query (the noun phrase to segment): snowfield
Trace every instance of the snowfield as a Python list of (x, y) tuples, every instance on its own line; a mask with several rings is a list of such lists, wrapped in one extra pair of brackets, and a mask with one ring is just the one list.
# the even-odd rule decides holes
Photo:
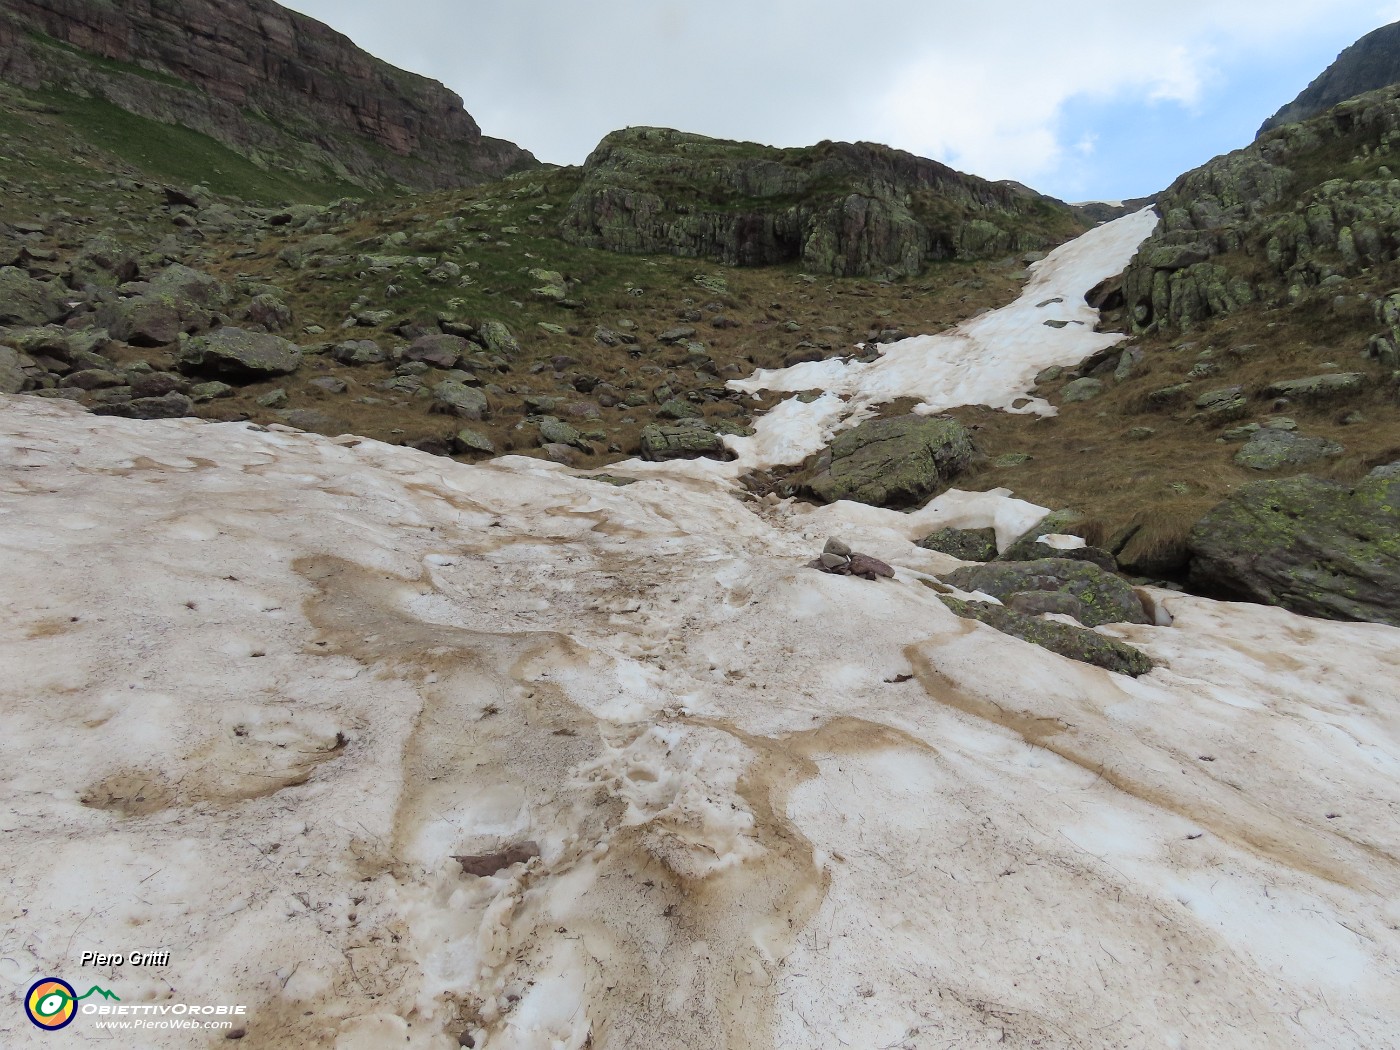
[[(463, 1034), (489, 1050), (1036, 1047), (1380, 1048), (1400, 1044), (1400, 630), (1154, 591), (1160, 625), (1100, 628), (1148, 652), (1159, 668), (1137, 680), (1076, 663), (952, 614), (919, 579), (958, 563), (912, 542), (941, 525), (995, 525), (1004, 544), (1043, 512), (1005, 493), (950, 493), (914, 516), (845, 503), (819, 508), (734, 498), (735, 464), (621, 464), (638, 482), (617, 488), (542, 461), (512, 456), (473, 467), (368, 440), (191, 420), (137, 422), (92, 416), (63, 401), (0, 397), (0, 987), (0, 1044), (171, 1047), (226, 1045), (224, 1032), (102, 1032), (84, 1015), (58, 1036), (31, 1026), (20, 1004), (41, 976), (112, 989), (124, 1003), (246, 1003), (244, 1047), (453, 1048)], [(882, 398), (897, 382), (961, 362), (978, 402), (1012, 405), (1037, 369), (1081, 359), (1096, 336), (1083, 291), (1124, 265), (1150, 224), (1140, 215), (1104, 227), (1049, 257), (1020, 304), (829, 377), (755, 377), (771, 389), (830, 388), (824, 423), (777, 410), (748, 445), (750, 465), (810, 444)], [(830, 535), (896, 565), (896, 579), (872, 582), (805, 569)], [(169, 951), (167, 967), (78, 967), (81, 952)], [(539, 855), (480, 878), (455, 859), (516, 847)], [(918, 388), (934, 411), (949, 406), (941, 378)], [(1066, 329), (1040, 325), (1048, 292)]]

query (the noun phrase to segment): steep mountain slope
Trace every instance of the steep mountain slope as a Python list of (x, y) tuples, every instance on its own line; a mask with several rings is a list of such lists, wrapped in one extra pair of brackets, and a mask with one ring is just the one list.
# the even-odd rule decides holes
[(51, 101), (58, 110), (103, 104), (120, 113), (202, 132), (262, 167), (283, 169), (314, 183), (337, 179), (370, 189), (398, 185), (422, 189), (472, 184), (535, 165), (532, 155), (511, 143), (483, 136), (459, 97), (438, 83), (395, 68), (366, 54), (338, 32), (268, 0), (196, 0), (191, 3), (143, 0), (115, 5), (94, 0), (7, 0), (0, 14), (0, 82), (26, 89), (60, 93)]
[(1259, 136), (1281, 125), (1306, 120), (1323, 113), (1334, 105), (1358, 95), (1400, 82), (1400, 23), (1394, 23), (1371, 32), (1343, 51), (1334, 62), (1291, 102), (1283, 107), (1260, 127)]
[(994, 258), (1053, 246), (1084, 227), (1069, 206), (1012, 183), (993, 183), (879, 144), (826, 142), (807, 148), (781, 149), (655, 128), (631, 128), (608, 135), (585, 161), (582, 182), (562, 220), (563, 235), (574, 243), (624, 252), (671, 254), (710, 259), (730, 265), (757, 266), (799, 261), (814, 272), (838, 276), (917, 275), (930, 260)]

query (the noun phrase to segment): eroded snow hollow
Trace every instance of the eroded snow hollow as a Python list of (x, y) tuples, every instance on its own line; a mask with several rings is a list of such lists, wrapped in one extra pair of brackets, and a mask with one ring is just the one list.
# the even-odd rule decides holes
[[(81, 1017), (60, 1036), (33, 1030), (18, 1003), (38, 976), (109, 986), (127, 1003), (247, 1003), (245, 1047), (453, 1047), (463, 1032), (487, 1048), (1116, 1047), (1381, 1047), (1400, 1030), (1400, 705), (1400, 632), (1154, 591), (1164, 625), (1101, 628), (1149, 653), (1159, 668), (1134, 680), (1070, 661), (951, 614), (919, 577), (957, 564), (912, 542), (940, 523), (1026, 529), (1039, 511), (1004, 494), (951, 494), (914, 517), (844, 503), (818, 509), (741, 503), (716, 473), (658, 470), (621, 489), (520, 457), (472, 467), (375, 442), (195, 421), (135, 422), (89, 416), (65, 402), (0, 398), (0, 708), (1, 978), (13, 1006), (0, 1017), (4, 1045), (122, 1041)], [(897, 566), (896, 579), (876, 583), (804, 569), (829, 534)], [(487, 877), (466, 874), (455, 858), (530, 842), (540, 856)], [(78, 967), (86, 951), (169, 951), (167, 967)], [(222, 1034), (145, 1031), (130, 1046), (222, 1045)]]

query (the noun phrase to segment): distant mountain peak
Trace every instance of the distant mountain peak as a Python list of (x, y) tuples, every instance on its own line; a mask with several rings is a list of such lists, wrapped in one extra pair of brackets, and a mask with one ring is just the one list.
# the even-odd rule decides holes
[(1291, 102), (1280, 109), (1261, 126), (1258, 135), (1284, 124), (1300, 122), (1321, 114), (1340, 103), (1361, 94), (1400, 82), (1400, 21), (1371, 32), (1344, 50), (1333, 63)]

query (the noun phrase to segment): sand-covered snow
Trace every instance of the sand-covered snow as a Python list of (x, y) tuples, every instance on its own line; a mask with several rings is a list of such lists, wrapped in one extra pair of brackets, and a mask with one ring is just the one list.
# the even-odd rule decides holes
[[(1374, 1048), (1396, 1045), (1400, 995), (1400, 631), (1154, 591), (1162, 625), (1100, 628), (1147, 651), (1159, 667), (1135, 680), (1071, 661), (952, 614), (919, 579), (957, 563), (913, 542), (939, 525), (994, 526), (1005, 543), (1042, 514), (1008, 493), (949, 493), (912, 516), (846, 503), (819, 508), (735, 499), (730, 464), (632, 465), (639, 482), (618, 488), (534, 459), (507, 458), (474, 467), (371, 441), (191, 420), (140, 422), (90, 416), (67, 402), (0, 396), (0, 989), (0, 1045), (226, 1046), (223, 1032), (99, 1030), (87, 1015), (56, 1035), (32, 1027), (19, 1004), (40, 976), (111, 988), (124, 1004), (245, 1003), (243, 1047), (451, 1048), (463, 1034), (488, 1050), (1034, 1047)], [(872, 583), (804, 568), (832, 534), (896, 566), (896, 578)], [(533, 842), (540, 856), (482, 878), (455, 861)], [(79, 967), (81, 952), (169, 951), (164, 967)]]
[[(246, 1002), (249, 1046), (448, 1046), (467, 1029), (486, 1047), (601, 1047), (1049, 1046), (1378, 1047), (1400, 1030), (1400, 714), (1400, 630), (1334, 623), (1162, 593), (1173, 627), (1111, 627), (1162, 665), (1137, 681), (1076, 664), (951, 615), (915, 577), (938, 561), (878, 519), (789, 506), (757, 512), (723, 492), (657, 479), (618, 489), (524, 459), (471, 468), (387, 445), (188, 421), (138, 423), (91, 417), (64, 403), (7, 398), (0, 413), (0, 536), (5, 562), (0, 695), (5, 895), (0, 972), (14, 1002), (38, 975), (100, 981), (130, 1002)], [(835, 532), (904, 568), (878, 585), (801, 567)], [(543, 856), (496, 878), (468, 877), (451, 858), (534, 840)], [(82, 950), (169, 950), (166, 968), (77, 968)], [(4, 1045), (43, 1044), (16, 1007), (0, 1023)], [(146, 1031), (134, 1046), (200, 1046), (206, 1036)], [(113, 1040), (80, 1017), (65, 1038)]]

